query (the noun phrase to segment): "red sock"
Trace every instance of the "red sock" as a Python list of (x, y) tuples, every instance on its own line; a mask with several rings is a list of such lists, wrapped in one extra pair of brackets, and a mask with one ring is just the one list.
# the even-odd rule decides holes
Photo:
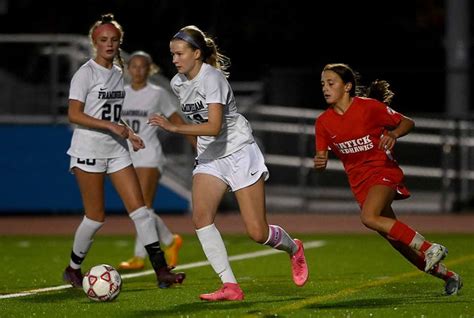
[(405, 224), (397, 220), (392, 227), (389, 233), (389, 236), (398, 241), (420, 252), (424, 253), (432, 244), (428, 241), (425, 240), (423, 236), (418, 233)]
[(429, 242), (425, 240), (422, 244), (420, 248), (420, 250), (422, 253), (426, 253), (425, 252), (428, 248), (432, 246), (433, 245)]
[(388, 235), (394, 239), (401, 242), (406, 245), (410, 245), (412, 241), (416, 234), (416, 232), (405, 224), (397, 220), (392, 227), (389, 232)]
[(420, 254), (416, 261), (415, 265), (419, 270), (424, 271), (424, 270), (426, 263), (424, 258), (424, 254), (421, 255)]
[(437, 263), (429, 273), (434, 276), (442, 279), (446, 281), (448, 279), (454, 275), (455, 273), (452, 271), (448, 270), (444, 264), (443, 263), (439, 263), (438, 265)]

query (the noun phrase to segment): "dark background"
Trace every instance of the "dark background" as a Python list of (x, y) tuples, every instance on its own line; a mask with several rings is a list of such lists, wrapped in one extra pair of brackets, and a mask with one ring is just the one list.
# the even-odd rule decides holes
[(0, 16), (0, 33), (70, 33), (87, 34), (90, 27), (103, 13), (112, 12), (125, 31), (123, 49), (129, 52), (140, 49), (148, 51), (162, 68), (163, 74), (170, 78), (175, 72), (169, 54), (169, 40), (182, 26), (194, 24), (214, 37), (222, 52), (232, 58), (231, 81), (264, 81), (266, 89), (266, 103), (300, 107), (323, 108), (324, 104), (320, 90), (320, 71), (325, 64), (335, 62), (346, 62), (361, 74), (362, 85), (377, 78), (389, 80), (396, 95), (393, 108), (405, 113), (444, 113), (445, 60), (443, 44), (444, 28), (444, 1), (430, 0), (342, 1), (257, 0), (157, 1), (134, 0), (130, 1), (63, 1), (3, 0), (3, 12)]

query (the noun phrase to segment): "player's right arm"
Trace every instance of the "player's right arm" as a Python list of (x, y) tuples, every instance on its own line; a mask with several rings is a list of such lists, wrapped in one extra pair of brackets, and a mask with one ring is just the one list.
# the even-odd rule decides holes
[(110, 121), (98, 119), (88, 115), (84, 113), (84, 108), (85, 104), (79, 100), (69, 99), (68, 118), (70, 123), (90, 128), (110, 131), (115, 134), (123, 138), (127, 138), (129, 133), (127, 127), (120, 125)]
[(318, 118), (315, 123), (315, 144), (316, 154), (313, 159), (314, 163), (314, 167), (316, 171), (321, 172), (325, 170), (327, 165), (328, 157), (328, 145), (326, 135), (327, 135), (324, 129), (320, 118)]
[[(168, 118), (170, 122), (176, 125), (183, 124), (185, 124), (185, 122), (182, 118), (177, 112), (173, 112), (171, 116)], [(196, 149), (197, 141), (197, 137), (195, 136), (189, 135), (185, 135), (185, 138), (189, 141), (192, 146), (195, 151)]]
[(315, 156), (314, 159), (314, 168), (318, 171), (323, 171), (326, 169), (328, 158), (328, 151), (317, 151)]

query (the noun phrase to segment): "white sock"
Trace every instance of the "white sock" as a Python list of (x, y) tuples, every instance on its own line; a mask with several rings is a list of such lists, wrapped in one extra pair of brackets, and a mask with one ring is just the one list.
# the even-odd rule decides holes
[(147, 210), (146, 206), (143, 206), (129, 214), (130, 217), (134, 222), (137, 234), (138, 240), (143, 243), (144, 246), (154, 243), (158, 242), (158, 237), (155, 225), (154, 219), (150, 215)]
[(298, 251), (298, 247), (292, 238), (288, 234), (284, 229), (277, 225), (269, 225), (269, 236), (264, 244), (272, 247), (276, 249), (286, 251), (288, 254), (293, 255)]
[(79, 269), (83, 260), (87, 254), (92, 244), (94, 235), (102, 226), (104, 222), (99, 222), (89, 219), (85, 215), (83, 220), (76, 230), (74, 240), (73, 247), (72, 251), (74, 255), (71, 255), (70, 266), (75, 269)]
[(173, 242), (173, 235), (169, 229), (163, 221), (156, 213), (153, 209), (148, 209), (149, 212), (155, 221), (155, 224), (157, 229), (160, 242), (162, 244), (165, 246), (170, 246)]
[(146, 258), (147, 254), (146, 250), (143, 244), (139, 239), (138, 235), (137, 234), (135, 242), (134, 255), (135, 256), (142, 258)]
[(409, 246), (413, 249), (417, 251), (420, 251), (422, 246), (425, 241), (425, 239), (422, 235), (417, 232), (416, 233), (412, 240), (409, 244)]
[(196, 230), (196, 232), (202, 246), (204, 252), (207, 258), (214, 270), (219, 276), (223, 283), (237, 283), (229, 263), (226, 249), (224, 243), (218, 229), (212, 224)]

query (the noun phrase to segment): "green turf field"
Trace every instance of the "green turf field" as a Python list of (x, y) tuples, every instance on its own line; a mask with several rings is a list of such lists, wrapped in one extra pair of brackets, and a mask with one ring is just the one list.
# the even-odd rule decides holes
[[(64, 285), (61, 279), (61, 274), (69, 259), (72, 237), (0, 237), (0, 317), (250, 317), (474, 317), (474, 289), (473, 284), (474, 262), (474, 235), (426, 235), (429, 239), (447, 245), (450, 253), (444, 263), (464, 277), (464, 286), (460, 295), (448, 297), (443, 295), (443, 281), (418, 271), (406, 261), (379, 236), (371, 235), (299, 235), (305, 243), (323, 240), (325, 245), (306, 249), (306, 255), (310, 268), (310, 280), (304, 287), (298, 288), (292, 284), (288, 257), (283, 253), (279, 253), (232, 261), (234, 272), (246, 296), (243, 302), (206, 303), (199, 300), (199, 293), (214, 291), (221, 284), (210, 266), (197, 263), (206, 259), (195, 236), (185, 236), (180, 262), (188, 276), (183, 285), (164, 290), (158, 289), (154, 275), (150, 274), (132, 278), (124, 276), (122, 292), (115, 301), (108, 303), (96, 303), (89, 300), (81, 289), (65, 288), (7, 299), (9, 294)], [(132, 254), (134, 238), (121, 236), (98, 236), (83, 266), (85, 270), (95, 264), (106, 263), (115, 265)], [(272, 250), (254, 243), (244, 236), (223, 235), (230, 255), (238, 255)]]

